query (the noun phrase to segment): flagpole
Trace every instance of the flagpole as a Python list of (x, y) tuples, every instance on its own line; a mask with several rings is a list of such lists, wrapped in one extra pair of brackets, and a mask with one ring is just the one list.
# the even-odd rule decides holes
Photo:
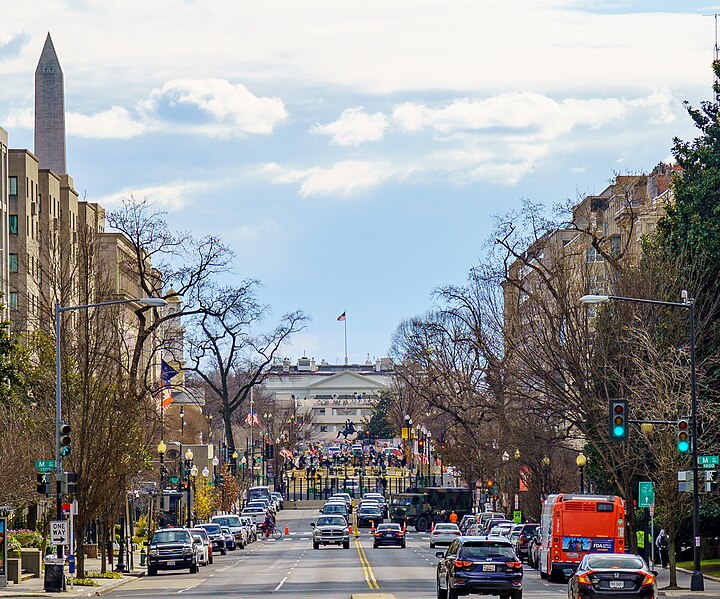
[(250, 472), (250, 477), (251, 485), (255, 484), (254, 483), (254, 444), (253, 439), (254, 417), (254, 409), (253, 388), (251, 385), (250, 392), (250, 428), (251, 426), (250, 435), (251, 456), (250, 465), (251, 469)]
[(347, 314), (345, 310), (344, 315), (345, 313), (344, 324), (344, 331), (345, 353), (345, 364), (347, 367), (348, 363), (348, 359), (347, 340)]

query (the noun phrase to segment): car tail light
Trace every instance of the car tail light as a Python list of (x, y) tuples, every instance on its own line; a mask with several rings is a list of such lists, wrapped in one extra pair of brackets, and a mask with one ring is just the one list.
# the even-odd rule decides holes
[(644, 573), (644, 579), (642, 583), (642, 586), (646, 586), (653, 585), (655, 582), (655, 576), (649, 573)]
[(374, 536), (377, 537), (381, 537), (382, 535), (382, 533), (380, 532), (376, 532)]
[(459, 532), (461, 531), (453, 531), (453, 534), (458, 535), (462, 534)]
[(396, 536), (401, 537), (403, 536), (403, 534), (400, 530), (400, 532), (398, 532), (397, 531)]
[(454, 560), (454, 564), (457, 568), (461, 568), (468, 567), (472, 566), (475, 563), (472, 561), (458, 560)]
[(506, 565), (508, 568), (513, 569), (521, 569), (522, 567), (522, 562), (507, 562)]
[(589, 572), (581, 574), (578, 577), (578, 583), (586, 585), (592, 585), (592, 582), (591, 582), (589, 577), (592, 572)]

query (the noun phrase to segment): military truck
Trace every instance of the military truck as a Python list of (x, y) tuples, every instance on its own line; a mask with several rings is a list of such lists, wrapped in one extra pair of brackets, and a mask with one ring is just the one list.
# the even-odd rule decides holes
[(445, 522), (453, 511), (458, 515), (459, 522), (465, 514), (471, 514), (473, 500), (471, 490), (467, 488), (447, 487), (419, 487), (408, 492), (395, 494), (391, 499), (390, 513), (392, 521), (401, 524), (405, 523), (409, 526), (414, 526), (418, 532), (424, 532), (428, 530), (433, 522)]

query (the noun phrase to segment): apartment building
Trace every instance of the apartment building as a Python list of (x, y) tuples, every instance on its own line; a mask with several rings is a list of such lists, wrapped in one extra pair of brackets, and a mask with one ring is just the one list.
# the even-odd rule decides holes
[(9, 248), (9, 215), (8, 211), (9, 203), (9, 192), (8, 187), (9, 183), (8, 160), (8, 134), (4, 129), (0, 128), (0, 302), (2, 305), (2, 320), (8, 320), (8, 312), (9, 274), (8, 270), (9, 262), (8, 256)]

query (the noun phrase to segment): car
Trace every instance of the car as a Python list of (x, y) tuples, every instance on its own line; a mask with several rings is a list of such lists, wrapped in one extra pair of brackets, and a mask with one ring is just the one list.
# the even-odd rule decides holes
[(449, 545), (461, 534), (458, 526), (454, 523), (439, 523), (435, 525), (430, 537), (430, 548), (433, 548), (437, 545)]
[(238, 548), (243, 549), (245, 545), (245, 539), (242, 530), (242, 526), (239, 515), (234, 514), (218, 514), (211, 518), (210, 522), (213, 523), (228, 527), (235, 537), (236, 545)]
[(509, 538), (511, 530), (514, 528), (515, 524), (509, 521), (507, 522), (502, 522), (493, 527), (489, 532), (489, 536), (501, 536)]
[(380, 493), (375, 493), (371, 492), (363, 494), (363, 500), (369, 499), (370, 500), (375, 500), (382, 506), (383, 510), (383, 514), (385, 518), (389, 518), (389, 511), (388, 504), (384, 496)]
[(260, 526), (264, 523), (267, 512), (263, 508), (259, 507), (250, 507), (244, 509), (241, 515), (244, 516), (248, 516), (252, 518), (256, 526), (256, 528)]
[(349, 515), (347, 507), (344, 503), (327, 503), (320, 509), (320, 513), (326, 515), (339, 515), (344, 517), (349, 522)]
[(223, 535), (225, 539), (226, 550), (230, 551), (234, 551), (237, 547), (234, 534), (230, 530), (228, 527), (222, 526), (221, 528)]
[(339, 498), (343, 499), (346, 503), (348, 507), (348, 511), (352, 513), (353, 505), (353, 500), (350, 494), (346, 492), (339, 493), (335, 493), (331, 498), (332, 499)]
[(528, 547), (528, 565), (536, 569), (539, 569), (540, 563), (540, 558), (542, 543), (539, 527), (530, 540)]
[(467, 533), (471, 525), (476, 524), (476, 516), (473, 514), (465, 514), (461, 520), (459, 524), (460, 529), (463, 534)]
[(358, 510), (363, 508), (364, 507), (371, 507), (383, 512), (382, 506), (381, 506), (377, 501), (373, 500), (362, 499), (358, 505)]
[(284, 500), (282, 494), (276, 491), (271, 493), (271, 497), (275, 498), (276, 501), (278, 505), (278, 510), (283, 510), (284, 508)]
[(213, 563), (212, 545), (208, 534), (206, 530), (202, 528), (192, 528), (190, 531), (194, 539), (200, 538), (201, 549), (199, 548), (199, 560), (200, 565), (207, 565)]
[(446, 552), (435, 553), (440, 559), (436, 569), (437, 599), (456, 599), (461, 595), (474, 594), (492, 594), (511, 599), (522, 599), (523, 575), (522, 564), (517, 557), (509, 540), (501, 537), (458, 537), (451, 543)]
[(159, 570), (165, 570), (188, 569), (191, 574), (197, 573), (199, 569), (197, 557), (197, 546), (189, 530), (184, 528), (164, 528), (155, 530), (150, 541), (148, 542), (147, 569), (148, 576), (156, 576)]
[(491, 511), (479, 514), (477, 520), (481, 531), (486, 529), (486, 526), (489, 520), (494, 519), (501, 520), (506, 520), (506, 517), (504, 513)]
[(247, 497), (248, 501), (260, 498), (264, 498), (269, 501), (271, 497), (271, 494), (268, 486), (256, 486), (248, 488)]
[(493, 528), (501, 523), (508, 522), (504, 517), (500, 518), (499, 517), (495, 517), (486, 520), (483, 526), (485, 527), (482, 530), (481, 534), (489, 534), (492, 529)]
[(520, 535), (524, 525), (522, 524), (515, 524), (510, 531), (508, 538), (510, 540), (514, 548), (516, 542)]
[(340, 545), (345, 549), (349, 549), (350, 539), (348, 524), (344, 516), (331, 514), (319, 516), (311, 525), (313, 529), (313, 547), (316, 551), (322, 545), (330, 545), (328, 544)]
[(368, 527), (375, 526), (383, 522), (383, 518), (381, 509), (376, 503), (376, 506), (368, 506), (360, 507), (357, 511), (357, 525), (359, 529), (364, 526)]
[(382, 546), (395, 545), (403, 549), (406, 548), (406, 535), (404, 530), (396, 523), (381, 523), (376, 529), (373, 540), (373, 548), (377, 549)]
[(219, 524), (209, 523), (205, 523), (196, 525), (196, 528), (202, 528), (206, 530), (212, 546), (213, 553), (217, 553), (224, 555), (227, 553), (225, 537)]
[(529, 560), (529, 549), (534, 535), (540, 525), (536, 523), (525, 523), (520, 530), (517, 540), (515, 542), (514, 546), (516, 554), (521, 560), (524, 558)]
[(246, 544), (248, 544), (257, 540), (257, 529), (253, 518), (249, 516), (242, 516), (241, 514), (240, 519), (243, 531), (245, 532)]
[(657, 585), (656, 581), (657, 571), (649, 570), (642, 557), (632, 554), (602, 553), (586, 554), (581, 561), (575, 573), (568, 580), (568, 599), (595, 599), (623, 597), (635, 599), (649, 599), (657, 597)]

